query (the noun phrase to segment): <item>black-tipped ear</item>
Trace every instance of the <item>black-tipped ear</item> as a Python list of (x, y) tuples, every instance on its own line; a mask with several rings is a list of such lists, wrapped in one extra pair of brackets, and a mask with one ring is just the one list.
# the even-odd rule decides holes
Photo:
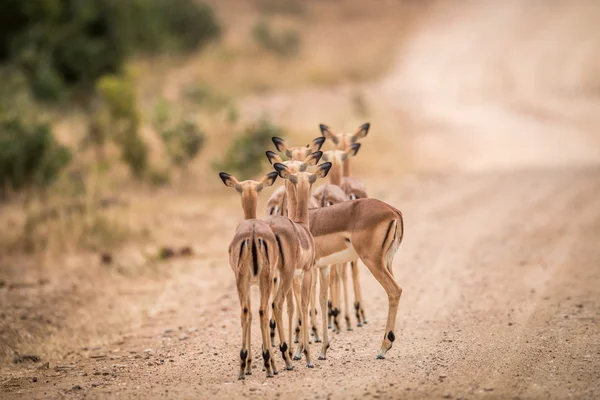
[(304, 163), (312, 166), (317, 165), (321, 158), (323, 154), (323, 152), (321, 151), (317, 151), (312, 153), (303, 161)]
[(287, 146), (285, 142), (282, 138), (276, 137), (272, 137), (272, 141), (279, 152), (285, 153), (287, 149)]
[(353, 134), (351, 138), (351, 142), (354, 143), (358, 140), (363, 138), (366, 137), (370, 128), (370, 123), (368, 122), (360, 126), (357, 131)]
[(324, 136), (320, 136), (322, 137), (315, 138), (311, 143), (312, 144), (308, 146), (311, 152), (319, 151), (323, 145), (326, 139)]
[(280, 177), (284, 179), (287, 179), (289, 176), (290, 175), (287, 166), (281, 163), (274, 163), (273, 166), (277, 172)]
[(359, 150), (361, 146), (361, 144), (359, 143), (355, 143), (351, 145), (350, 146), (346, 151), (343, 156), (343, 160), (347, 159), (347, 158), (355, 156)]
[(229, 174), (225, 172), (221, 172), (220, 171), (219, 176), (223, 182), (226, 186), (234, 188), (237, 183), (238, 183), (236, 179), (232, 176)]
[(310, 180), (313, 182), (318, 178), (322, 178), (326, 177), (328, 173), (332, 166), (332, 162), (327, 162), (320, 164), (315, 172), (312, 176), (311, 178), (314, 177), (314, 178)]
[(321, 131), (322, 136), (330, 140), (335, 144), (337, 145), (339, 142), (339, 140), (336, 135), (331, 129), (331, 128), (324, 124), (320, 124), (319, 127)]
[(279, 156), (275, 153), (272, 151), (268, 151), (265, 153), (270, 163), (271, 164), (273, 165), (275, 163), (282, 163), (283, 161), (280, 156)]
[(273, 171), (273, 172), (268, 173), (261, 181), (260, 184), (264, 187), (269, 187), (273, 185), (273, 184), (276, 180), (278, 176), (278, 172)]

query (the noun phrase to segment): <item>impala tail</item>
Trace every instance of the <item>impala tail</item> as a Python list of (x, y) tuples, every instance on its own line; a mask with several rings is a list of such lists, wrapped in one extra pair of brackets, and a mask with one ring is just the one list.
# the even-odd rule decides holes
[(397, 216), (397, 218), (390, 221), (384, 241), (382, 247), (384, 250), (386, 265), (391, 268), (393, 259), (402, 241), (403, 237), (404, 229), (402, 213), (398, 210), (394, 208), (390, 207), (390, 208)]

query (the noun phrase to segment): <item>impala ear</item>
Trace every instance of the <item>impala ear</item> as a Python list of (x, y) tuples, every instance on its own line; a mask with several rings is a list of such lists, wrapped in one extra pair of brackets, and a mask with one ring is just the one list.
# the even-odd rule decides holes
[(315, 138), (308, 147), (308, 150), (307, 155), (314, 152), (319, 151), (323, 145), (326, 139), (325, 137), (321, 136), (322, 137)]
[(272, 137), (272, 141), (279, 152), (288, 154), (289, 150), (287, 145), (284, 139), (277, 137)]
[(321, 131), (323, 137), (324, 137), (330, 140), (335, 144), (337, 145), (339, 142), (339, 140), (335, 133), (328, 126), (324, 124), (320, 124), (319, 127)]
[(283, 161), (280, 156), (275, 153), (272, 151), (268, 151), (267, 150), (266, 155), (269, 161), (272, 165), (275, 163), (283, 163)]
[(351, 142), (354, 143), (363, 138), (367, 135), (370, 127), (370, 123), (368, 122), (359, 127), (357, 131), (351, 136)]
[(288, 179), (291, 175), (289, 168), (285, 165), (281, 163), (274, 163), (273, 166), (277, 172), (280, 177), (284, 179)]
[(229, 187), (235, 188), (238, 192), (242, 193), (242, 188), (240, 183), (238, 182), (236, 178), (229, 174), (224, 172), (220, 172), (219, 175), (224, 184)]
[(278, 176), (278, 172), (272, 171), (274, 172), (271, 172), (266, 175), (262, 179), (257, 187), (257, 191), (259, 192), (265, 187), (269, 187), (273, 185), (273, 184), (276, 180)]
[(343, 154), (342, 157), (342, 161), (344, 161), (347, 159), (356, 155), (361, 146), (361, 144), (359, 143), (355, 143), (351, 145), (350, 146)]
[(307, 166), (313, 166), (317, 165), (317, 164), (323, 155), (323, 151), (316, 151), (307, 156), (303, 162), (305, 164), (307, 164)]
[(315, 173), (310, 176), (309, 180), (311, 184), (315, 182), (318, 178), (322, 178), (326, 177), (328, 173), (332, 166), (332, 162), (327, 162), (320, 164), (315, 172)]

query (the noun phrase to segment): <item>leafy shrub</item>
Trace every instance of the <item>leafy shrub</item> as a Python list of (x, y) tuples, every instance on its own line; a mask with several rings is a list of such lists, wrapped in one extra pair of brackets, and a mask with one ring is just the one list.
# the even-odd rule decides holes
[(307, 14), (307, 10), (305, 5), (302, 1), (298, 0), (262, 0), (258, 2), (258, 7), (260, 11), (266, 14), (285, 14), (293, 16), (301, 17), (305, 17)]
[(184, 117), (177, 119), (173, 117), (167, 103), (161, 99), (156, 106), (154, 120), (154, 128), (159, 134), (165, 146), (170, 163), (178, 167), (184, 167), (199, 154), (205, 144), (206, 136), (196, 123)]
[(253, 27), (253, 36), (255, 41), (263, 48), (280, 56), (287, 57), (296, 55), (299, 51), (301, 42), (299, 34), (297, 32), (289, 30), (279, 33), (274, 32), (265, 21), (260, 21)]
[(27, 123), (15, 116), (0, 116), (0, 177), (0, 194), (7, 188), (20, 189), (32, 185), (46, 186), (54, 181), (58, 176), (62, 169), (68, 165), (71, 159), (71, 154), (67, 148), (57, 143), (49, 126), (44, 124), (32, 123)]
[(184, 89), (184, 94), (186, 98), (203, 107), (209, 110), (217, 111), (227, 106), (230, 102), (227, 97), (214, 91), (209, 85), (202, 83), (203, 84), (193, 85)]
[(230, 146), (227, 150), (223, 159), (213, 163), (213, 168), (236, 175), (240, 179), (248, 179), (254, 177), (260, 173), (266, 160), (265, 151), (270, 147), (272, 136), (283, 136), (282, 129), (268, 120), (264, 118), (247, 127), (243, 133), (234, 139)]
[(9, 63), (15, 65), (25, 73), (32, 89), (38, 99), (54, 101), (60, 98), (66, 88), (79, 87), (90, 93), (97, 79), (106, 74), (114, 74), (120, 71), (125, 59), (136, 52), (156, 52), (168, 50), (193, 50), (218, 37), (221, 31), (214, 14), (210, 8), (193, 0), (88, 0), (84, 1), (62, 0), (43, 0), (31, 1), (5, 0), (0, 3), (0, 63)]
[[(109, 137), (121, 148), (121, 158), (129, 167), (133, 175), (138, 179), (143, 177), (148, 167), (148, 152), (147, 147), (139, 134), (139, 117), (133, 83), (129, 79), (112, 76), (105, 76), (98, 81), (97, 88), (104, 107), (100, 112), (104, 112), (109, 122), (108, 126), (92, 125), (94, 129), (90, 131), (90, 135), (101, 136), (99, 140), (103, 143), (105, 137)], [(102, 121), (101, 115), (98, 120)], [(105, 133), (101, 133), (103, 128)]]

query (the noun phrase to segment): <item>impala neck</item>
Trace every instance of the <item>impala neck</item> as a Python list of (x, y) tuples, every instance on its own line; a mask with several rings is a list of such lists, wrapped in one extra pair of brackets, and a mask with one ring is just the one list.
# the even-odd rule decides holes
[(329, 170), (330, 184), (334, 185), (339, 186), (341, 187), (342, 179), (342, 161), (338, 159), (334, 159), (331, 169)]
[(301, 182), (296, 187), (296, 196), (297, 194), (296, 202), (297, 204), (295, 216), (292, 220), (298, 223), (301, 223), (309, 227), (309, 205), (310, 193), (311, 185), (306, 182)]
[(256, 213), (257, 209), (257, 199), (258, 197), (256, 193), (250, 192), (252, 193), (242, 193), (241, 200), (242, 198), (242, 205), (244, 216), (246, 220), (251, 219), (257, 219)]
[(286, 180), (285, 182), (286, 192), (286, 204), (287, 214), (288, 218), (295, 222), (297, 205), (296, 194), (296, 189), (293, 184)]
[(347, 177), (350, 176), (350, 157), (348, 157), (343, 163), (343, 177)]

